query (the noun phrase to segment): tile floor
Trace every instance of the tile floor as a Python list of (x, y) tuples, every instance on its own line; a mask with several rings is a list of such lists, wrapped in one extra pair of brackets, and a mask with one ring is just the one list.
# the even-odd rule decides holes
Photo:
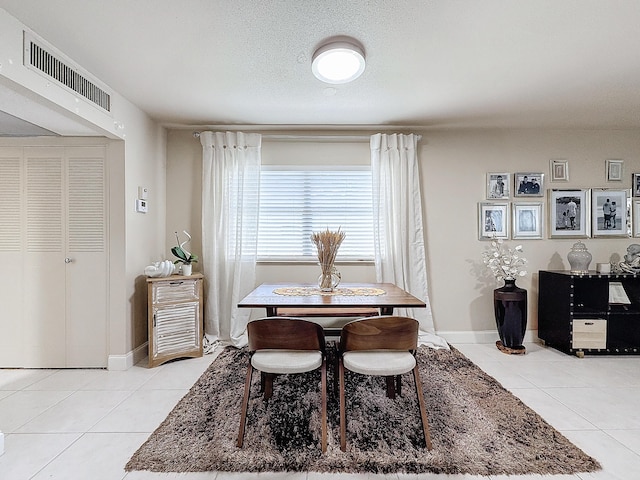
[[(0, 370), (0, 430), (5, 434), (5, 453), (0, 458), (0, 480), (44, 479), (86, 480), (149, 480), (153, 479), (216, 480), (235, 479), (284, 480), (377, 479), (418, 480), (498, 479), (505, 480), (543, 479), (539, 476), (482, 477), (435, 475), (335, 475), (312, 473), (284, 473), (254, 474), (217, 472), (181, 474), (156, 474), (148, 472), (123, 472), (124, 464), (193, 384), (215, 356), (209, 355), (199, 359), (187, 359), (148, 369), (145, 361), (125, 372), (111, 372), (100, 370)], [(530, 406), (577, 445), (600, 461), (604, 468), (600, 472), (570, 476), (548, 476), (553, 480), (603, 479), (640, 479), (640, 357), (589, 357), (579, 359), (536, 344), (527, 344), (528, 352), (525, 356), (507, 356), (488, 344), (461, 344), (456, 347)]]

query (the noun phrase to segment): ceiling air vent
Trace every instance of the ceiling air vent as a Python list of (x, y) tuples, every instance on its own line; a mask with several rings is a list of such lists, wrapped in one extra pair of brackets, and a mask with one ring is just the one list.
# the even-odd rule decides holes
[(111, 94), (97, 85), (97, 81), (89, 78), (88, 74), (82, 73), (80, 68), (74, 65), (62, 55), (58, 53), (52, 53), (52, 48), (45, 45), (43, 41), (37, 39), (31, 34), (24, 31), (24, 62), (26, 66), (54, 80), (73, 91), (107, 112), (111, 112)]

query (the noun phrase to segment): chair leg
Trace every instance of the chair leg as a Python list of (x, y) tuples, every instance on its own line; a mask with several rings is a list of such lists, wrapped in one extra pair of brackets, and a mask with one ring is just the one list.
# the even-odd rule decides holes
[(265, 373), (264, 378), (264, 401), (268, 400), (272, 397), (273, 389), (273, 384), (274, 374), (270, 373)]
[(321, 370), (321, 423), (321, 429), (322, 427), (321, 436), (321, 449), (324, 454), (327, 448), (327, 379), (326, 362), (326, 358), (323, 358)]
[(428, 423), (425, 406), (425, 405), (418, 366), (417, 363), (413, 370), (414, 382), (415, 384), (419, 407), (423, 430), (427, 450), (431, 450), (432, 446)]
[(241, 410), (241, 414), (239, 430), (237, 442), (237, 446), (242, 449), (243, 443), (247, 410), (251, 384), (253, 368), (250, 359), (247, 369), (247, 373), (245, 382), (245, 386)]
[(391, 399), (395, 399), (395, 393), (394, 376), (389, 375), (391, 376), (385, 376), (386, 384), (386, 393), (387, 397)]
[(339, 363), (336, 361), (333, 362), (334, 373), (333, 377), (334, 379), (333, 383), (334, 395), (337, 396), (339, 395)]
[(396, 375), (395, 378), (395, 389), (396, 393), (398, 396), (402, 396), (401, 388), (402, 384), (402, 379), (401, 375)]
[(339, 378), (340, 422), (340, 443), (342, 451), (346, 451), (346, 416), (345, 409), (346, 405), (345, 398), (345, 392), (344, 367), (342, 357), (339, 357)]

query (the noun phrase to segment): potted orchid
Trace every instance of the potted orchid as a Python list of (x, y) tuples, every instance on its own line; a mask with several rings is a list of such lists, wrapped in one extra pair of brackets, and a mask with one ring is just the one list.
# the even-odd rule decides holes
[(188, 232), (184, 231), (182, 232), (187, 236), (187, 240), (181, 243), (180, 242), (177, 231), (175, 233), (177, 244), (177, 246), (171, 248), (171, 252), (178, 258), (174, 262), (174, 264), (182, 264), (182, 271), (183, 275), (191, 275), (192, 271), (192, 263), (197, 263), (198, 259), (197, 255), (192, 254), (184, 248), (185, 244), (191, 241), (191, 237)]

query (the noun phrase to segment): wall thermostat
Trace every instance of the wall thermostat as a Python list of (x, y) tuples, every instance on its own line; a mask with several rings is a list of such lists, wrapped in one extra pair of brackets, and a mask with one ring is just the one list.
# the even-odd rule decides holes
[(141, 213), (147, 213), (148, 209), (147, 201), (142, 199), (137, 199), (136, 202), (136, 212)]

